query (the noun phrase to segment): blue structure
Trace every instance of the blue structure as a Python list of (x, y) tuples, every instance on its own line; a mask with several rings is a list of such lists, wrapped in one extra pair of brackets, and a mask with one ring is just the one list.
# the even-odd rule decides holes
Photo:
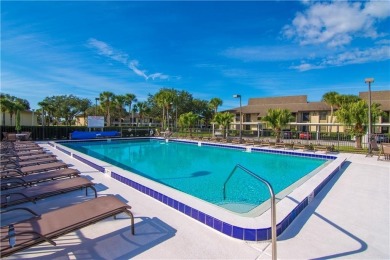
[(88, 139), (101, 138), (105, 138), (120, 137), (121, 136), (120, 132), (116, 131), (95, 131), (89, 132), (75, 131), (71, 133), (71, 139)]

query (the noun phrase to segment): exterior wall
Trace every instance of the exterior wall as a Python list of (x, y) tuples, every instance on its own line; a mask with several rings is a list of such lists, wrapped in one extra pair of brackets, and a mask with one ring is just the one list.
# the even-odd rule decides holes
[[(36, 126), (37, 124), (37, 114), (32, 112), (33, 111), (21, 111), (20, 115), (21, 121), (21, 125), (24, 126)], [(12, 125), (10, 115), (8, 112), (5, 112), (5, 125), (8, 126), (15, 126), (16, 122), (16, 112), (12, 117)], [(3, 113), (1, 110), (0, 115), (0, 125), (4, 124), (3, 123)]]
[[(333, 114), (333, 120), (330, 116), (330, 107), (323, 102), (307, 102), (307, 95), (302, 95), (298, 96), (291, 96), (262, 98), (249, 98), (247, 106), (243, 106), (243, 123), (248, 122), (254, 123), (250, 126), (247, 126), (252, 130), (257, 130), (257, 126), (259, 122), (258, 117), (260, 113), (263, 117), (269, 108), (286, 108), (296, 115), (295, 123), (326, 123), (338, 123), (336, 118)], [(380, 117), (377, 123), (389, 123), (390, 119), (390, 91), (371, 91), (371, 97), (372, 103), (379, 103), (381, 109), (389, 116), (385, 117)], [(300, 125), (291, 125), (289, 129), (294, 129), (298, 131), (307, 131), (334, 132), (345, 132), (347, 128), (346, 126), (322, 126)], [(375, 126), (375, 122), (373, 129), (374, 133), (390, 133), (390, 126)], [(232, 125), (232, 129), (239, 129), (239, 120), (238, 111), (237, 108), (229, 111), (237, 114)], [(359, 97), (367, 101), (368, 99), (368, 92), (360, 92)], [(244, 121), (247, 117), (245, 112), (246, 110), (249, 115), (250, 120)], [(262, 128), (267, 128), (266, 123), (262, 123)]]

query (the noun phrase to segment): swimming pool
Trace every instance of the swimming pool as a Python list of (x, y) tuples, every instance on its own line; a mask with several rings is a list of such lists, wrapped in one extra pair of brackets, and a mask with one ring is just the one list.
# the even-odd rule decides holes
[[(78, 159), (87, 163), (101, 171), (110, 173), (112, 177), (157, 199), (170, 206), (230, 236), (247, 240), (260, 240), (269, 238), (267, 228), (251, 228), (259, 224), (245, 224), (248, 228), (235, 226), (236, 219), (228, 215), (234, 214), (254, 220), (260, 217), (270, 203), (262, 203), (268, 200), (269, 194), (264, 186), (249, 176), (237, 171), (227, 186), (227, 200), (223, 199), (223, 183), (235, 165), (239, 163), (264, 178), (270, 181), (273, 186), (279, 200), (288, 195), (323, 170), (337, 158), (333, 156), (307, 154), (285, 151), (272, 151), (268, 150), (233, 146), (222, 147), (204, 142), (195, 142), (167, 141), (160, 139), (151, 139), (140, 138), (132, 140), (73, 142), (64, 142), (60, 144), (54, 144), (57, 148)], [(299, 210), (303, 210), (303, 206), (299, 203), (295, 210), (290, 213), (287, 222), (291, 222)], [(303, 204), (308, 204), (310, 197), (314, 196), (313, 191), (305, 195), (307, 199)], [(282, 218), (279, 233), (284, 230)], [(282, 153), (289, 154), (290, 156), (281, 155)], [(104, 166), (101, 161), (106, 162)], [(264, 234), (259, 230), (264, 230)]]

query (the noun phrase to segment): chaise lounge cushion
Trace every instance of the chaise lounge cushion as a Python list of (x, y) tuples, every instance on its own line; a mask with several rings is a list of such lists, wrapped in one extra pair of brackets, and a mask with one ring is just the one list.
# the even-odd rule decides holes
[(95, 188), (93, 187), (94, 183), (87, 179), (83, 177), (74, 178), (63, 180), (58, 180), (38, 185), (1, 194), (1, 208), (9, 206), (26, 202), (35, 202), (35, 201), (43, 198), (68, 192), (83, 188), (91, 188), (95, 193), (95, 197), (97, 197), (97, 193)]
[(59, 179), (67, 178), (76, 177), (80, 175), (80, 172), (76, 169), (70, 168), (66, 168), (64, 169), (56, 170), (45, 172), (32, 174), (22, 177), (16, 177), (6, 178), (1, 181), (1, 188), (2, 190), (15, 188), (23, 186), (30, 186), (37, 183), (42, 182)]
[[(39, 218), (35, 217), (12, 225), (1, 227), (0, 233), (1, 239), (1, 257), (6, 257), (16, 252), (47, 241), (55, 245), (53, 239), (84, 227), (120, 213), (127, 213), (131, 218), (131, 224), (132, 234), (134, 234), (134, 217), (130, 210), (131, 207), (110, 194), (109, 196), (97, 198), (78, 204), (59, 209), (42, 214)], [(12, 241), (16, 242), (12, 246)], [(10, 240), (10, 237), (15, 238)]]

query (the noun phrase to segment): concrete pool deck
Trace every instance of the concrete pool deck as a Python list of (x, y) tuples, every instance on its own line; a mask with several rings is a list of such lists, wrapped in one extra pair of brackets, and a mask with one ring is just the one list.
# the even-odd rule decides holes
[[(136, 218), (136, 236), (130, 234), (130, 219), (124, 215), (115, 220), (108, 219), (56, 239), (57, 247), (44, 243), (11, 256), (9, 259), (27, 258), (32, 259), (156, 259), (271, 259), (270, 242), (247, 242), (231, 238), (208, 227), (152, 198), (102, 174), (96, 170), (70, 157), (48, 145), (42, 145), (67, 163), (78, 169), (95, 183), (99, 195), (108, 194), (115, 194), (132, 206), (132, 211)], [(390, 161), (377, 161), (377, 157), (367, 157), (355, 154), (346, 154), (347, 161), (339, 172), (330, 181), (278, 239), (278, 259), (327, 259), (334, 258), (357, 259), (390, 259), (389, 242), (390, 225), (389, 223)], [(61, 206), (91, 198), (86, 196), (82, 190), (38, 201), (36, 205), (22, 204), (40, 213), (45, 212)], [(2, 222), (10, 221), (11, 216), (2, 217)]]

